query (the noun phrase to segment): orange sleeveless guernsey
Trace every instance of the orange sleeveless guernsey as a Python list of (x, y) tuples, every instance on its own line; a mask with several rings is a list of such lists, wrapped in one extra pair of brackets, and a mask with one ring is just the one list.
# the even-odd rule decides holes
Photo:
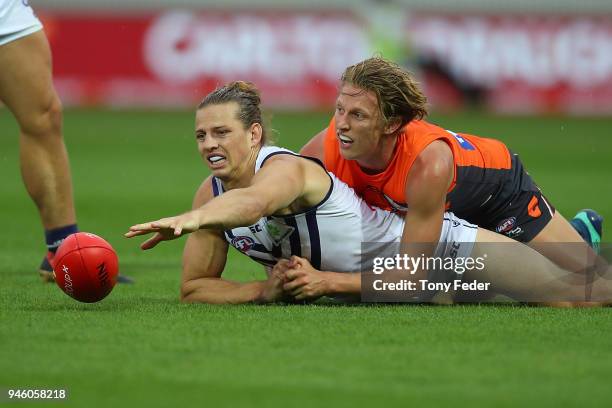
[(482, 206), (495, 195), (501, 180), (511, 169), (511, 156), (509, 150), (502, 142), (492, 139), (479, 137), (467, 134), (457, 134), (422, 120), (415, 120), (406, 125), (399, 135), (393, 158), (383, 172), (376, 174), (366, 174), (354, 160), (345, 160), (341, 154), (335, 128), (335, 122), (332, 118), (324, 139), (324, 163), (326, 168), (351, 187), (370, 205), (401, 213), (407, 211), (405, 187), (407, 176), (417, 156), (431, 143), (436, 140), (441, 140), (447, 143), (452, 150), (455, 166), (454, 178), (447, 196), (447, 209), (459, 213), (470, 213)]

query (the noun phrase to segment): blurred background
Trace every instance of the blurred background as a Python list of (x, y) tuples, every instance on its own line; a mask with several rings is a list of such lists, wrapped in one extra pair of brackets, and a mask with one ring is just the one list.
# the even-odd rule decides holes
[(528, 114), (559, 113), (577, 115), (612, 114), (612, 3), (608, 0), (548, 0), (528, 1), (482, 0), (284, 0), (269, 1), (227, 0), (222, 2), (206, 0), (31, 0), (32, 5), (43, 21), (53, 49), (56, 83), (65, 105), (152, 107), (193, 107), (202, 96), (217, 85), (237, 78), (254, 81), (262, 90), (267, 106), (274, 109), (330, 109), (340, 74), (346, 66), (375, 54), (393, 59), (414, 71), (421, 78), (434, 110), (451, 111), (468, 107), (485, 108), (495, 112)]

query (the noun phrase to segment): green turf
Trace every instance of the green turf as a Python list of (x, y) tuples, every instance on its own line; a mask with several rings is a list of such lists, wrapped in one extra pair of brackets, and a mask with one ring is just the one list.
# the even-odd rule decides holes
[[(52, 285), (41, 285), (34, 272), (43, 252), (42, 235), (35, 209), (19, 179), (16, 125), (6, 110), (0, 110), (0, 209), (1, 280), (0, 293), (0, 387), (69, 387), (69, 406), (290, 406), (413, 406), (428, 405), (533, 406), (607, 406), (612, 398), (612, 327), (609, 309), (554, 309), (502, 306), (232, 306), (180, 305), (178, 299), (181, 241), (169, 243), (143, 254), (135, 242), (121, 238), (128, 225), (187, 210), (193, 193), (206, 173), (196, 151), (192, 133), (193, 115), (189, 112), (68, 111), (65, 116), (65, 134), (71, 157), (80, 227), (107, 237), (119, 254), (122, 272), (138, 279), (134, 286), (119, 286), (101, 304), (77, 304)], [(611, 221), (612, 173), (612, 119), (493, 117), (475, 113), (431, 118), (449, 129), (501, 138), (520, 154), (528, 169), (557, 208), (567, 216), (584, 207), (594, 207)], [(296, 148), (326, 124), (328, 114), (278, 114), (272, 118), (281, 145)], [(232, 251), (227, 275), (238, 280), (261, 278), (260, 267)]]

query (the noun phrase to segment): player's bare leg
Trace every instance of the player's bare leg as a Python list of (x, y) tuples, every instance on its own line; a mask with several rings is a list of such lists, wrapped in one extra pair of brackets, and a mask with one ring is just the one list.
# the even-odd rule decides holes
[(471, 256), (474, 258), (486, 256), (485, 267), (483, 271), (473, 270), (467, 271), (464, 275), (464, 281), (474, 280), (491, 283), (491, 292), (505, 295), (520, 301), (559, 306), (596, 302), (609, 304), (612, 300), (612, 271), (608, 265), (598, 263), (595, 272), (590, 276), (563, 269), (535, 250), (525, 245), (512, 240), (502, 235), (483, 229), (479, 229), (475, 246)]
[(27, 190), (38, 208), (43, 225), (46, 230), (75, 223), (76, 219), (72, 194), (72, 185), (68, 158), (62, 135), (62, 105), (52, 85), (50, 49), (43, 31), (39, 31), (0, 47), (0, 65), (2, 69), (0, 76), (0, 98), (13, 113), (20, 127), (20, 155), (22, 176)]
[(62, 107), (52, 83), (50, 48), (42, 30), (0, 46), (0, 99), (13, 113), (20, 127), (20, 156), (22, 177), (27, 190), (38, 209), (44, 229), (48, 231), (76, 224), (76, 218), (73, 200), (72, 184), (68, 158), (62, 135)]
[(593, 267), (598, 258), (596, 253), (584, 240), (570, 223), (557, 211), (549, 222), (544, 228), (528, 245), (542, 254), (562, 268), (581, 273), (587, 272), (589, 268)]

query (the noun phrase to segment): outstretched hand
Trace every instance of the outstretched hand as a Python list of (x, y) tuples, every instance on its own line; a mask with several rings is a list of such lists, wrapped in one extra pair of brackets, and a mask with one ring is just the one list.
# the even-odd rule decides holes
[(128, 238), (153, 233), (155, 234), (140, 245), (141, 249), (146, 250), (153, 248), (159, 243), (163, 241), (173, 240), (181, 236), (198, 230), (200, 226), (199, 219), (195, 211), (192, 211), (178, 216), (165, 218), (155, 221), (131, 226), (128, 231), (124, 236)]

